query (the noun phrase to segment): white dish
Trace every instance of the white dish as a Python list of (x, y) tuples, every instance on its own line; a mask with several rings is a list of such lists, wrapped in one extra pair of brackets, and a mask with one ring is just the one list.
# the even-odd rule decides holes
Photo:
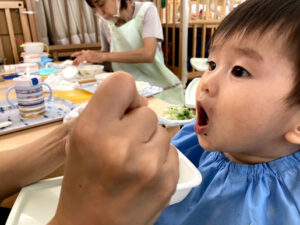
[(208, 59), (206, 58), (192, 58), (191, 57), (190, 62), (193, 68), (197, 70), (197, 71), (201, 71), (204, 72), (208, 70)]
[[(150, 88), (150, 84), (148, 82), (142, 81), (135, 81), (136, 85), (136, 87), (139, 93), (143, 93), (144, 92)], [(103, 73), (95, 75), (95, 78), (98, 83), (101, 83), (102, 82), (109, 77), (114, 74), (113, 72), (109, 72), (107, 73)]]
[[(22, 189), (11, 211), (7, 221), (5, 225), (43, 225), (50, 221), (54, 215), (56, 210), (59, 198), (62, 180), (62, 177), (55, 178), (44, 180), (26, 187)], [(202, 180), (202, 177), (198, 169), (178, 150), (179, 162), (179, 167), (180, 175), (176, 190), (171, 199), (169, 205), (177, 203), (183, 200), (188, 194), (192, 188), (200, 184)]]
[(87, 77), (95, 76), (95, 75), (103, 72), (104, 66), (102, 65), (79, 65), (81, 66), (77, 66), (79, 67), (77, 68), (82, 76)]
[(190, 123), (195, 120), (195, 118), (191, 119), (183, 120), (169, 120), (165, 118), (162, 116), (158, 115), (158, 123), (166, 126), (169, 127), (182, 126), (186, 124)]
[[(169, 127), (180, 126), (190, 123), (196, 118), (195, 113), (190, 109), (186, 109), (188, 108), (183, 105), (167, 105), (163, 110), (162, 112), (158, 113), (158, 123)], [(185, 118), (187, 119), (182, 119)]]
[(148, 82), (140, 81), (135, 81), (137, 90), (139, 91), (137, 92), (141, 92), (140, 93), (146, 90), (150, 87), (150, 84)]
[(42, 53), (44, 48), (44, 43), (40, 42), (27, 42), (22, 45), (22, 46), (24, 49), (25, 53), (35, 54), (38, 53)]

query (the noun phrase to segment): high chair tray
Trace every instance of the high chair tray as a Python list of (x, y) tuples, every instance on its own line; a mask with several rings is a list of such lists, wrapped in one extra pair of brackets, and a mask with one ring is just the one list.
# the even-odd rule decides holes
[(45, 114), (38, 117), (32, 118), (25, 118), (21, 117), (17, 108), (18, 107), (14, 107), (7, 105), (0, 105), (0, 124), (6, 123), (7, 122), (12, 124), (6, 127), (0, 128), (0, 135), (8, 134), (9, 133), (34, 127), (49, 123), (58, 121), (63, 119), (66, 114), (67, 114), (77, 106), (71, 102), (67, 100), (55, 97), (49, 102), (45, 103), (46, 110)]
[[(24, 187), (19, 194), (14, 204), (7, 220), (6, 225), (43, 225), (48, 223), (55, 214), (59, 199), (63, 177), (50, 178), (52, 179), (43, 180), (31, 185)], [(183, 200), (188, 194), (192, 188), (200, 184), (202, 180), (201, 172), (178, 150), (179, 164), (179, 178), (176, 190), (170, 200), (169, 205), (177, 203)]]

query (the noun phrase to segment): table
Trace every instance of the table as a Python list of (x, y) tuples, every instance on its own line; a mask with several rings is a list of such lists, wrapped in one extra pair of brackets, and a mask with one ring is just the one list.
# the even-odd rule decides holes
[[(20, 131), (0, 136), (0, 151), (8, 150), (13, 149), (20, 146), (30, 142), (48, 133), (57, 127), (57, 126), (63, 122), (62, 121), (56, 122)], [(154, 97), (150, 97), (149, 100), (149, 107), (155, 111), (156, 113), (161, 114), (163, 110), (169, 103)], [(14, 84), (13, 83), (12, 80), (6, 80), (1, 82), (0, 83), (0, 101), (5, 99), (6, 89)], [(13, 204), (18, 194), (16, 194), (4, 200), (0, 205), (0, 206), (5, 207), (12, 207)], [(55, 177), (63, 175), (64, 165), (50, 174), (45, 178)], [(171, 127), (166, 129), (169, 131), (171, 137), (178, 132), (179, 128), (177, 127)], [(14, 91), (12, 91), (10, 96), (14, 96)]]

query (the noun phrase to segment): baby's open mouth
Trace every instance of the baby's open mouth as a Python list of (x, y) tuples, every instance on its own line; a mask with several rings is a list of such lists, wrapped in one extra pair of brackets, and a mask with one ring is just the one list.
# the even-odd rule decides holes
[(198, 124), (201, 126), (206, 126), (208, 124), (209, 120), (209, 119), (206, 112), (205, 112), (204, 108), (201, 107), (198, 114)]
[(199, 101), (198, 103), (197, 101), (197, 121), (194, 127), (196, 133), (197, 133), (201, 135), (205, 133), (208, 127), (209, 122), (209, 118), (206, 112), (204, 106), (203, 108)]

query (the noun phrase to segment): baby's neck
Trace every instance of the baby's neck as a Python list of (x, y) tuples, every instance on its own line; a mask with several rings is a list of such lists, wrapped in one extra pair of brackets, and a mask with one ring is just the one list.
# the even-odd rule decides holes
[(264, 163), (270, 162), (286, 156), (293, 154), (298, 151), (300, 150), (300, 149), (296, 149), (293, 151), (288, 151), (284, 153), (286, 154), (275, 155), (271, 157), (254, 155), (253, 154), (241, 153), (232, 153), (222, 152), (223, 155), (230, 160), (236, 163), (243, 164), (247, 164), (251, 165), (255, 164)]
[(291, 155), (300, 150), (300, 146), (290, 143), (285, 142), (283, 143), (277, 143), (274, 145), (267, 145), (269, 146), (263, 148), (258, 146), (257, 145), (255, 149), (249, 149), (246, 151), (237, 151), (237, 150), (229, 152), (225, 152), (221, 151), (224, 156), (230, 160), (236, 163), (243, 164), (257, 164), (270, 162), (286, 156)]
[(232, 161), (236, 163), (243, 164), (253, 164), (266, 163), (277, 159), (278, 158), (273, 158), (257, 156), (245, 154), (232, 154), (224, 152), (222, 154), (227, 158)]

